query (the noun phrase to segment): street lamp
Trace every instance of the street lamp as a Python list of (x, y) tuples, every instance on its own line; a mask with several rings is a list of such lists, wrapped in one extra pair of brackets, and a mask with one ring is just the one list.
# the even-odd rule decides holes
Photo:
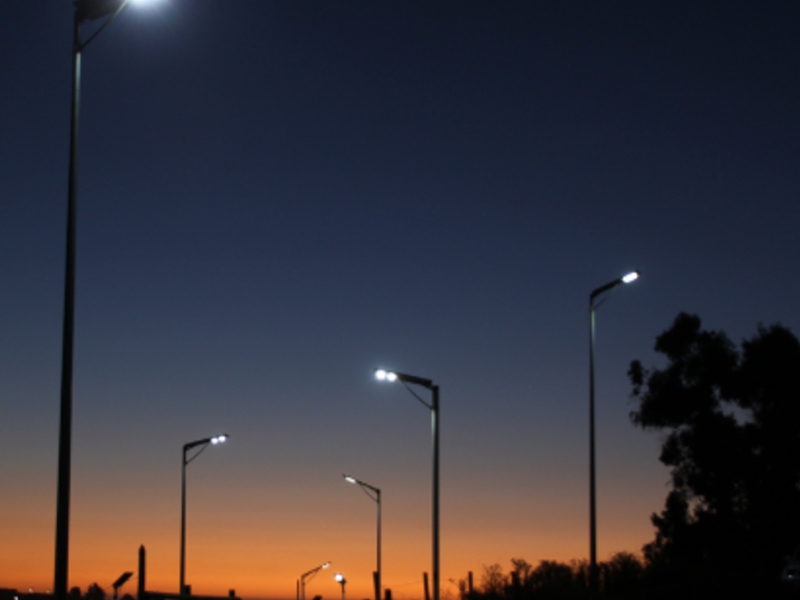
[[(312, 579), (315, 574), (321, 570), (329, 567), (332, 562), (329, 561), (301, 575), (300, 579), (298, 583), (298, 600), (305, 600), (305, 586), (306, 578)], [(302, 589), (302, 595), (300, 594)]]
[(335, 580), (341, 584), (342, 594), (342, 600), (345, 600), (345, 588), (346, 580), (344, 576), (340, 573), (337, 573), (334, 577)]
[(595, 311), (609, 296), (604, 297), (599, 304), (595, 304), (596, 298), (602, 294), (609, 293), (619, 285), (634, 282), (640, 275), (639, 271), (633, 271), (592, 291), (590, 295), (590, 397), (589, 407), (590, 427), (590, 574), (590, 588), (593, 593), (597, 593), (599, 586), (596, 550), (596, 485), (595, 462), (595, 402), (594, 369), (595, 323)]
[[(432, 536), (433, 572), (433, 600), (439, 600), (439, 560), (440, 556), (439, 545), (439, 386), (434, 384), (431, 380), (384, 369), (375, 369), (375, 376), (377, 380), (392, 382), (399, 381), (418, 400), (425, 406), (431, 410), (433, 451), (432, 498)], [(426, 402), (410, 388), (408, 384), (418, 385), (431, 390), (432, 400), (430, 404)]]
[[(186, 468), (189, 463), (195, 459), (207, 448), (209, 444), (216, 445), (223, 443), (228, 439), (229, 435), (225, 433), (219, 435), (184, 444), (182, 455), (182, 487), (181, 510), (181, 534), (180, 557), (180, 574), (179, 595), (185, 595), (185, 551), (186, 529)], [(191, 457), (187, 458), (187, 452), (192, 449), (200, 447)]]
[[(62, 359), (58, 463), (57, 503), (54, 580), (55, 600), (66, 600), (68, 587), (70, 494), (71, 484), (72, 396), (74, 335), (76, 228), (76, 216), (81, 64), (81, 53), (120, 12), (127, 5), (129, 0), (75, 0), (74, 7), (72, 95), (68, 189), (64, 307), (62, 345)], [(81, 24), (106, 17), (102, 25), (85, 41), (81, 41)]]
[[(377, 565), (376, 578), (374, 583), (376, 600), (380, 600), (381, 596), (381, 490), (353, 477), (343, 474), (344, 479), (348, 482), (360, 486), (367, 496), (377, 503)], [(370, 492), (375, 493), (374, 497)]]

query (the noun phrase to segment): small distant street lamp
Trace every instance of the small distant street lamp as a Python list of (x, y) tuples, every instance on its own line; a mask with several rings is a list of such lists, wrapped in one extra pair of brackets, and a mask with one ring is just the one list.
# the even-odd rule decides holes
[[(180, 575), (179, 594), (183, 596), (186, 592), (185, 579), (185, 557), (186, 535), (186, 468), (189, 463), (195, 459), (207, 448), (209, 444), (214, 445), (224, 443), (230, 436), (225, 433), (219, 435), (184, 444), (182, 455), (182, 487), (181, 510), (181, 535), (180, 558)], [(198, 447), (200, 449), (187, 459), (188, 451)]]
[[(81, 70), (81, 53), (121, 11), (130, 0), (74, 0), (74, 5), (72, 89), (66, 245), (66, 255), (62, 349), (57, 489), (57, 504), (54, 577), (54, 589), (56, 600), (67, 600), (69, 561), (69, 532), (71, 477), (72, 399), (74, 336), (76, 239), (76, 218)], [(81, 38), (81, 26), (88, 21), (93, 21), (106, 17), (105, 22), (84, 42)]]
[[(433, 600), (439, 600), (439, 562), (440, 557), (439, 544), (439, 400), (439, 386), (434, 384), (431, 380), (397, 372), (380, 369), (375, 369), (375, 376), (377, 380), (392, 382), (399, 381), (418, 401), (431, 410), (433, 451), (432, 498), (432, 536), (433, 572)], [(418, 385), (431, 390), (432, 399), (430, 404), (426, 402), (410, 388), (408, 384)]]
[(346, 600), (345, 595), (345, 588), (346, 580), (344, 576), (340, 573), (337, 573), (334, 577), (336, 581), (340, 583), (341, 584), (342, 594), (342, 600)]
[(599, 295), (610, 292), (619, 285), (634, 282), (641, 274), (637, 271), (633, 271), (592, 291), (590, 295), (590, 398), (589, 406), (590, 426), (590, 563), (589, 576), (590, 590), (596, 594), (599, 590), (599, 582), (596, 547), (596, 483), (595, 460), (595, 395), (594, 372), (595, 322), (595, 311), (609, 296), (604, 297), (600, 303), (595, 304), (595, 300)]
[(375, 589), (376, 600), (381, 600), (381, 493), (380, 489), (370, 485), (353, 477), (343, 474), (344, 479), (348, 482), (360, 486), (366, 495), (376, 502), (377, 506), (377, 564), (376, 579), (374, 583)]
[(305, 600), (305, 587), (306, 579), (311, 580), (316, 573), (323, 569), (329, 568), (331, 562), (329, 561), (301, 575), (300, 579), (298, 582), (298, 600)]

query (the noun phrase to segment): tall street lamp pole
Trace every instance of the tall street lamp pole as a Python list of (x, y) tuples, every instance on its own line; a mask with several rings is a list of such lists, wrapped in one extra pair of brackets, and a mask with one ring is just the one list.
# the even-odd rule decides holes
[[(69, 531), (71, 476), (72, 400), (74, 332), (76, 227), (76, 216), (81, 66), (81, 55), (83, 50), (119, 13), (127, 4), (129, 0), (76, 0), (74, 6), (72, 101), (70, 135), (70, 145), (66, 247), (66, 265), (63, 326), (58, 468), (54, 586), (56, 600), (67, 600), (69, 556)], [(84, 43), (81, 39), (81, 24), (107, 17), (106, 21)]]
[(595, 322), (595, 311), (603, 302), (605, 298), (599, 303), (595, 304), (596, 298), (602, 294), (610, 292), (619, 285), (629, 283), (637, 279), (640, 274), (637, 270), (608, 283), (592, 291), (590, 295), (590, 372), (589, 376), (590, 390), (589, 408), (590, 434), (589, 438), (590, 442), (590, 561), (589, 578), (590, 590), (596, 594), (599, 590), (599, 582), (596, 547), (596, 482), (595, 459), (595, 395), (594, 372)]
[[(377, 503), (377, 565), (376, 578), (374, 583), (376, 600), (380, 600), (381, 596), (381, 493), (380, 489), (370, 485), (353, 477), (343, 474), (344, 479), (350, 483), (359, 485), (364, 492), (374, 501)], [(370, 491), (376, 495), (373, 497)]]
[[(431, 380), (410, 375), (382, 369), (376, 369), (375, 376), (378, 380), (391, 382), (398, 381), (421, 403), (431, 410), (433, 456), (432, 481), (432, 526), (433, 582), (433, 600), (439, 600), (440, 564), (439, 529), (439, 386), (434, 384)], [(427, 388), (431, 391), (432, 399), (430, 404), (426, 402), (407, 385), (412, 384)]]
[[(185, 562), (186, 518), (186, 468), (188, 464), (196, 458), (207, 448), (209, 444), (216, 445), (225, 442), (229, 436), (224, 433), (217, 436), (206, 438), (185, 444), (184, 443), (182, 455), (182, 486), (181, 509), (181, 533), (180, 556), (180, 573), (179, 594), (184, 595), (186, 591), (185, 586)], [(196, 447), (200, 447), (196, 453), (187, 459), (187, 455), (188, 451)]]

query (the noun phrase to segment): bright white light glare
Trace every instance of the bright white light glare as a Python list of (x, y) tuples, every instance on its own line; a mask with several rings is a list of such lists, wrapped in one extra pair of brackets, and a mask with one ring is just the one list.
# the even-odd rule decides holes
[(227, 438), (225, 434), (218, 436), (217, 438), (220, 443), (225, 442)]
[(345, 480), (350, 483), (355, 484), (357, 483), (356, 479), (350, 476), (344, 476)]
[(211, 443), (215, 445), (219, 442), (219, 439), (216, 437), (215, 437), (211, 439)]
[(397, 381), (397, 374), (393, 372), (382, 369), (377, 369), (375, 372), (375, 378), (382, 381), (385, 380), (391, 382)]
[(622, 277), (622, 281), (625, 283), (629, 283), (635, 280), (639, 277), (639, 273), (636, 271), (629, 273)]
[(342, 582), (344, 579), (343, 575), (341, 573), (337, 573), (335, 576), (335, 580), (338, 582)]
[(326, 563), (322, 565), (323, 570), (324, 569), (329, 567), (330, 566), (330, 562), (326, 562)]

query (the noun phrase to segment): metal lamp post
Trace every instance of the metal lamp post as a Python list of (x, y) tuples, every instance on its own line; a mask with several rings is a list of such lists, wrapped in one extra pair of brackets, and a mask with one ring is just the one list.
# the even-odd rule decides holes
[[(439, 600), (440, 565), (439, 531), (439, 386), (434, 384), (431, 380), (397, 372), (380, 369), (375, 369), (375, 376), (378, 380), (392, 382), (399, 381), (421, 403), (431, 410), (433, 451), (432, 496), (432, 518), (433, 590), (433, 600)], [(430, 404), (426, 402), (411, 389), (408, 384), (418, 385), (431, 390), (432, 399)]]
[(595, 399), (594, 366), (595, 326), (595, 310), (603, 303), (595, 304), (595, 300), (600, 295), (611, 291), (619, 285), (629, 283), (637, 279), (641, 273), (633, 271), (592, 291), (590, 295), (590, 390), (589, 409), (590, 431), (590, 559), (589, 579), (590, 589), (595, 594), (599, 591), (599, 582), (597, 562), (596, 543), (596, 482), (595, 459)]
[[(363, 491), (377, 504), (377, 565), (376, 578), (374, 583), (375, 587), (375, 594), (376, 600), (380, 600), (381, 596), (381, 490), (353, 477), (343, 474), (344, 479), (348, 482), (360, 486)], [(370, 492), (375, 493), (374, 497)]]
[[(182, 485), (181, 508), (181, 533), (180, 556), (180, 572), (179, 595), (185, 595), (185, 557), (186, 535), (186, 468), (189, 463), (195, 459), (207, 448), (209, 444), (216, 445), (224, 442), (228, 439), (229, 435), (224, 433), (217, 436), (201, 439), (190, 443), (184, 444), (182, 454)], [(187, 458), (188, 451), (196, 447), (200, 447), (198, 451), (191, 457)]]
[[(66, 600), (68, 587), (69, 553), (69, 531), (71, 476), (72, 400), (74, 333), (77, 180), (78, 166), (80, 96), (81, 76), (81, 53), (117, 15), (128, 4), (129, 0), (75, 0), (74, 5), (73, 60), (67, 219), (65, 281), (62, 350), (57, 497), (54, 586), (56, 600)], [(105, 22), (85, 41), (81, 41), (81, 27), (85, 22), (106, 18)]]
[(329, 561), (301, 575), (300, 579), (298, 583), (298, 600), (305, 600), (305, 588), (306, 578), (311, 579), (315, 574), (321, 570), (329, 567), (332, 562)]

